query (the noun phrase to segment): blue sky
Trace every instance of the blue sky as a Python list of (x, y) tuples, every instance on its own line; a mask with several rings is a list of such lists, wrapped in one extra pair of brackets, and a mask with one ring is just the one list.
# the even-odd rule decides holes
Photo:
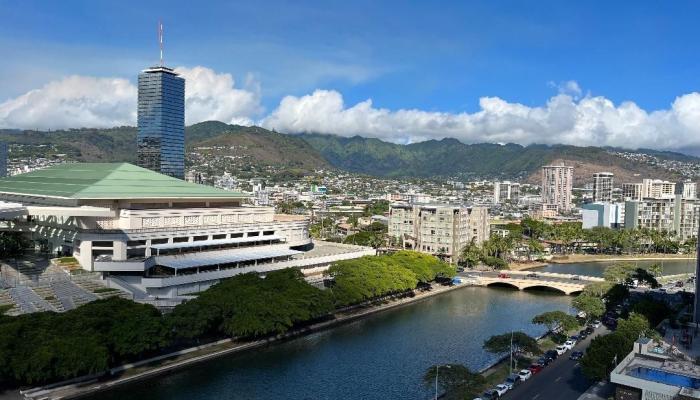
[[(561, 91), (575, 97), (574, 103), (584, 97), (604, 97), (616, 106), (628, 100), (646, 112), (669, 109), (676, 98), (696, 91), (699, 85), (700, 2), (645, 2), (479, 1), (430, 2), (354, 1), (303, 2), (297, 1), (215, 2), (151, 2), (117, 1), (13, 2), (0, 0), (0, 52), (0, 104), (70, 75), (104, 78), (117, 77), (134, 81), (139, 70), (157, 61), (156, 24), (162, 18), (165, 28), (165, 58), (168, 65), (188, 67), (203, 66), (221, 74), (231, 74), (241, 90), (257, 84), (259, 108), (252, 121), (263, 119), (275, 110), (284, 96), (303, 97), (323, 88), (341, 94), (345, 108), (371, 98), (373, 108), (450, 113), (476, 113), (483, 109), (480, 99), (490, 96), (529, 107), (543, 107)], [(575, 93), (560, 88), (568, 81), (575, 81), (582, 91)], [(395, 141), (419, 140), (440, 135), (424, 134), (399, 138)]]

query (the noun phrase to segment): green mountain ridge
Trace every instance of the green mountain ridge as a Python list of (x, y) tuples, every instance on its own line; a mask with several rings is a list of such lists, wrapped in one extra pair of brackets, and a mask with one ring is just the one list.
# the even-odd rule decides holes
[[(642, 176), (670, 179), (678, 179), (677, 175), (662, 168), (617, 156), (611, 151), (630, 151), (621, 149), (597, 147), (580, 147), (568, 145), (531, 145), (479, 143), (465, 144), (456, 139), (431, 140), (405, 145), (360, 136), (346, 137), (324, 134), (282, 134), (255, 126), (247, 127), (227, 124), (216, 121), (208, 121), (186, 127), (186, 146), (189, 152), (196, 148), (214, 148), (218, 154), (244, 153), (251, 163), (297, 169), (311, 172), (316, 169), (333, 167), (350, 172), (385, 177), (479, 177), (528, 179), (536, 183), (540, 166), (561, 161), (574, 166), (577, 180), (590, 179), (591, 172), (609, 170), (617, 175), (618, 182), (636, 180)], [(136, 127), (117, 127), (107, 129), (73, 129), (52, 131), (0, 130), (0, 140), (17, 145), (26, 145), (13, 150), (12, 157), (23, 156), (48, 156), (59, 153), (66, 154), (70, 159), (89, 162), (136, 162)], [(649, 154), (661, 159), (700, 163), (700, 158), (667, 151), (639, 150), (634, 152)]]

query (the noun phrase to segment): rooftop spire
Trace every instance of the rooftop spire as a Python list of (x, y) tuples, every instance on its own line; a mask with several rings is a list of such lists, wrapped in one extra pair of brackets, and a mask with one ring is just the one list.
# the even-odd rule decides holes
[(160, 65), (164, 67), (163, 54), (163, 25), (161, 21), (159, 19), (158, 30), (158, 36), (160, 51)]

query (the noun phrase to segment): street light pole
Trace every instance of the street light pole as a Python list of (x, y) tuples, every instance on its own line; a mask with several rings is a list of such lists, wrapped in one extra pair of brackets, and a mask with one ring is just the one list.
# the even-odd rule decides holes
[[(439, 399), (438, 398), (438, 380), (439, 370), (440, 364), (436, 365), (436, 369), (435, 388), (435, 400)], [(446, 364), (444, 367), (449, 369), (451, 366)]]

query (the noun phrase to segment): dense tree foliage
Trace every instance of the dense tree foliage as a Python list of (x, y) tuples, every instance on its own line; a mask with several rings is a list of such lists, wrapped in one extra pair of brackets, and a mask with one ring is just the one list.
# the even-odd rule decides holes
[(483, 343), (483, 348), (489, 352), (500, 354), (509, 352), (511, 348), (511, 342), (514, 353), (525, 353), (536, 354), (540, 352), (539, 345), (535, 339), (523, 332), (519, 331), (517, 332), (510, 332), (492, 336)]
[(572, 306), (579, 311), (585, 313), (586, 322), (596, 319), (600, 318), (605, 312), (606, 307), (604, 302), (601, 297), (597, 297), (586, 293), (583, 293), (578, 296), (572, 301)]
[(447, 365), (433, 366), (427, 369), (424, 375), (423, 380), (425, 386), (433, 388), (437, 377), (437, 381), (440, 391), (444, 393), (441, 399), (458, 400), (472, 398), (478, 395), (482, 388), (486, 384), (486, 380), (481, 374), (472, 371), (464, 365), (458, 364), (445, 364)]
[(366, 205), (363, 214), (364, 216), (381, 215), (389, 211), (390, 203), (388, 200), (376, 200), (371, 203)]
[(579, 326), (579, 324), (575, 317), (557, 309), (556, 311), (545, 312), (536, 316), (532, 319), (532, 323), (535, 324), (543, 325), (547, 328), (548, 332), (553, 332), (559, 328), (565, 332), (573, 329)]
[(27, 239), (22, 232), (0, 232), (0, 257), (14, 257), (22, 254), (30, 245), (30, 243)]
[(166, 321), (154, 307), (118, 298), (110, 298), (93, 302), (62, 314), (44, 312), (3, 318), (0, 322), (0, 378), (7, 383), (35, 384), (101, 372), (115, 364), (140, 358), (170, 344)]

